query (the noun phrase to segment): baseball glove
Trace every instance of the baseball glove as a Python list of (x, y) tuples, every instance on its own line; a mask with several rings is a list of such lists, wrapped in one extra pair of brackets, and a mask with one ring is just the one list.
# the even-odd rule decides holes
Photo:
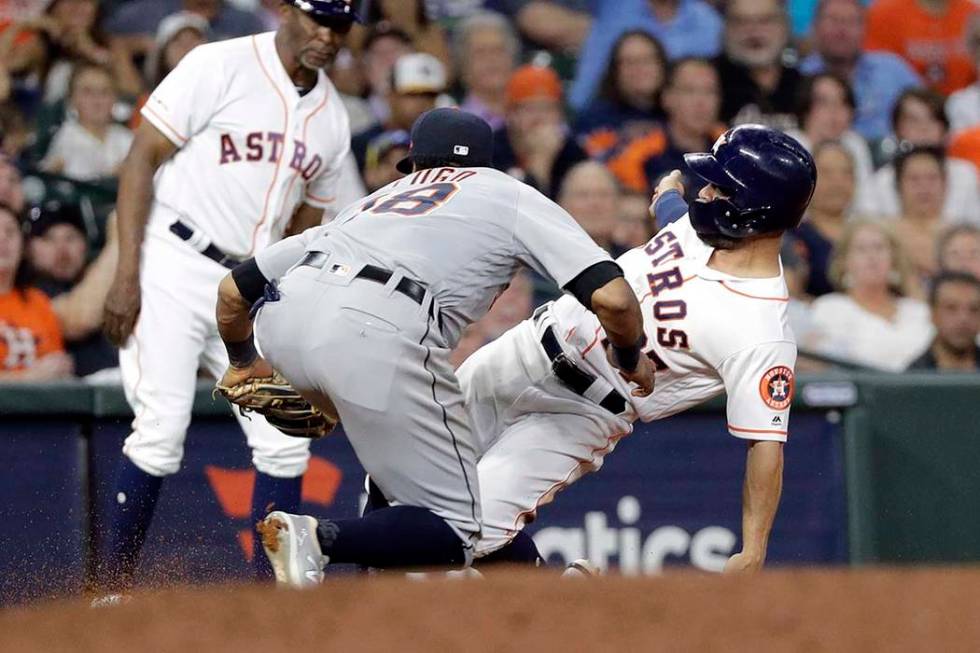
[(263, 415), (270, 424), (288, 436), (314, 439), (324, 437), (332, 431), (337, 422), (314, 407), (293, 388), (277, 371), (272, 376), (249, 378), (239, 383), (229, 386), (218, 383), (214, 392), (220, 394), (237, 407), (242, 415), (253, 412)]

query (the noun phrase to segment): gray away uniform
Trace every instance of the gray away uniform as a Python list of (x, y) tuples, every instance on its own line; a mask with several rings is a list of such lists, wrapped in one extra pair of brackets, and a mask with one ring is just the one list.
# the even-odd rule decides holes
[[(256, 317), (256, 339), (263, 356), (298, 389), (317, 391), (332, 398), (357, 457), (390, 504), (426, 507), (445, 520), (469, 545), (482, 529), (474, 441), (459, 385), (448, 358), (466, 326), (481, 318), (523, 263), (552, 278), (561, 288), (593, 264), (611, 260), (564, 210), (533, 189), (496, 170), (485, 168), (442, 168), (415, 172), (342, 211), (333, 222), (277, 243), (256, 256), (256, 264), (267, 279), (279, 279), (280, 299), (263, 304)], [(385, 285), (357, 275), (370, 272), (364, 266), (374, 266), (395, 272)], [(414, 299), (397, 289), (414, 279), (428, 289)]]

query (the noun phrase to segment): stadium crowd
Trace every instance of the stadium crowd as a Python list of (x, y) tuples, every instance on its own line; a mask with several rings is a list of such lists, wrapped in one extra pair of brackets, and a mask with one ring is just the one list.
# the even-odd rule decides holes
[[(330, 72), (350, 115), (353, 138), (340, 195), (350, 202), (399, 178), (395, 164), (409, 148), (408, 131), (418, 115), (435, 106), (457, 105), (486, 119), (495, 130), (494, 165), (556, 199), (602, 247), (616, 255), (644, 243), (657, 229), (648, 213), (649, 196), (661, 177), (675, 168), (683, 171), (689, 201), (696, 197), (700, 182), (685, 169), (684, 153), (707, 150), (727, 126), (756, 121), (786, 130), (812, 151), (818, 167), (818, 182), (806, 221), (786, 241), (782, 259), (790, 291), (789, 314), (804, 356), (801, 370), (841, 364), (896, 372), (906, 369), (978, 370), (980, 324), (980, 5), (967, 0), (788, 0), (453, 0), (375, 0), (367, 28), (355, 27)], [(115, 265), (112, 209), (118, 173), (147, 95), (188, 52), (201, 43), (275, 29), (277, 0), (0, 0), (0, 380), (48, 381), (73, 377), (115, 380), (116, 353), (100, 333), (102, 306)], [(503, 293), (487, 318), (470, 328), (456, 353), (457, 362), (516, 323), (557, 290), (528, 272)]]

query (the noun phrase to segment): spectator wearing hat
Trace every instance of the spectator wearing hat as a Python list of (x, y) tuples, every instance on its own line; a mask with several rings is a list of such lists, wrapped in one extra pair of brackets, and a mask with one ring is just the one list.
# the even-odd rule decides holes
[(517, 37), (507, 20), (498, 14), (490, 12), (479, 12), (461, 21), (454, 31), (453, 49), (455, 62), (465, 94), (461, 104), (461, 108), (482, 118), (495, 130), (504, 126), (505, 117), (507, 84), (517, 64), (519, 45)]
[(103, 67), (93, 64), (81, 64), (74, 69), (69, 86), (69, 118), (57, 131), (49, 149), (39, 166), (45, 171), (60, 174), (75, 180), (88, 181), (116, 176), (119, 168), (128, 153), (133, 136), (129, 129), (113, 122), (112, 107), (116, 100), (116, 94), (111, 73)]
[(404, 176), (396, 167), (397, 163), (406, 156), (409, 150), (411, 139), (408, 131), (400, 130), (384, 132), (368, 142), (365, 167), (363, 175), (367, 193), (370, 194)]
[(47, 297), (39, 290), (30, 285), (31, 271), (24, 253), (24, 236), (17, 213), (8, 206), (0, 204), (0, 381), (49, 381), (70, 377), (73, 372), (72, 358), (65, 353), (58, 321)]
[(863, 45), (865, 30), (865, 11), (860, 0), (820, 0), (817, 5), (813, 34), (814, 52), (801, 61), (800, 71), (807, 75), (828, 72), (848, 81), (854, 92), (856, 103), (853, 129), (866, 139), (873, 141), (886, 137), (890, 131), (890, 117), (894, 106), (901, 93), (906, 89), (921, 86), (921, 79), (906, 61), (895, 53), (882, 51), (865, 51)]
[(866, 50), (881, 50), (895, 53), (910, 63), (929, 87), (945, 95), (966, 87), (974, 80), (975, 73), (963, 39), (969, 22), (980, 10), (973, 0), (875, 0), (868, 9), (867, 30), (864, 45)]
[[(104, 292), (99, 296), (85, 290), (76, 291), (87, 275), (87, 257), (88, 245), (84, 221), (79, 206), (52, 201), (31, 210), (29, 214), (29, 239), (27, 243), (28, 258), (35, 274), (34, 284), (49, 297), (69, 353), (74, 361), (77, 376), (86, 376), (95, 372), (118, 365), (118, 353), (99, 330), (104, 299)], [(105, 247), (115, 249), (113, 236)], [(92, 285), (93, 281), (88, 279), (84, 286)], [(81, 303), (79, 295), (87, 301)], [(108, 276), (104, 288), (108, 288)], [(111, 251), (106, 256), (115, 256)], [(94, 266), (104, 265), (100, 262)]]
[(661, 42), (669, 59), (689, 57), (714, 57), (721, 49), (722, 20), (712, 6), (701, 0), (619, 0), (601, 3), (598, 14), (579, 56), (579, 66), (569, 96), (570, 105), (577, 110), (584, 108), (592, 99), (609, 64), (616, 43), (625, 32), (638, 30), (648, 33)]
[(439, 95), (445, 91), (447, 83), (445, 68), (439, 60), (431, 55), (423, 53), (413, 53), (401, 56), (395, 64), (392, 71), (391, 92), (389, 96), (390, 116), (384, 124), (379, 124), (353, 137), (351, 143), (351, 150), (356, 160), (358, 169), (363, 173), (366, 162), (367, 146), (373, 139), (387, 131), (409, 131), (417, 118), (425, 112), (434, 108)]
[(530, 65), (518, 68), (507, 85), (507, 103), (506, 126), (495, 133), (493, 163), (495, 167), (532, 186), (554, 200), (568, 171), (577, 163), (587, 158), (585, 151), (577, 144), (564, 120), (562, 101), (563, 94), (560, 80), (555, 72), (549, 68)]
[(264, 31), (264, 25), (255, 13), (236, 8), (223, 0), (133, 0), (120, 4), (105, 22), (106, 30), (115, 37), (123, 37), (131, 52), (138, 54), (148, 54), (154, 47), (158, 26), (167, 16), (182, 11), (196, 12), (208, 21), (213, 40), (221, 40), (254, 34)]
[(908, 370), (929, 370), (943, 372), (980, 372), (980, 348), (977, 343), (980, 332), (980, 281), (972, 275), (960, 272), (943, 272), (933, 281), (929, 299), (931, 318), (936, 334), (928, 349), (917, 359), (910, 364)]

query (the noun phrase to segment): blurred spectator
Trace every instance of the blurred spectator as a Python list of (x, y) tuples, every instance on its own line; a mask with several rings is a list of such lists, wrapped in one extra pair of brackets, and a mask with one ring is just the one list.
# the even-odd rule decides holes
[(722, 84), (722, 100), (721, 119), (728, 124), (759, 123), (785, 130), (796, 126), (795, 111), (801, 75), (795, 68), (784, 63), (784, 54), (789, 44), (789, 24), (784, 4), (779, 0), (729, 0), (726, 6), (724, 37), (724, 52), (716, 61)]
[(0, 381), (48, 381), (71, 377), (73, 369), (72, 360), (65, 352), (56, 317), (46, 296), (39, 290), (30, 286), (30, 270), (24, 254), (24, 237), (17, 214), (10, 207), (0, 205)]
[(530, 66), (520, 67), (510, 79), (507, 88), (507, 111), (506, 126), (495, 133), (493, 163), (495, 167), (533, 186), (551, 198), (555, 197), (568, 170), (577, 163), (586, 159), (587, 155), (572, 137), (562, 112), (562, 89), (557, 74), (549, 68)]
[[(425, 0), (373, 0), (369, 5), (367, 24), (376, 24), (383, 21), (387, 21), (408, 35), (415, 50), (430, 54), (439, 59), (448, 71), (451, 65), (446, 34), (439, 24), (430, 19)], [(358, 31), (353, 34), (353, 42), (356, 49)]]
[(682, 171), (687, 200), (693, 201), (704, 184), (700, 177), (691, 174), (683, 157), (685, 153), (707, 151), (724, 129), (718, 120), (721, 101), (721, 86), (716, 69), (705, 59), (686, 58), (675, 61), (670, 68), (667, 82), (662, 95), (662, 104), (666, 114), (666, 123), (664, 127), (634, 141), (607, 164), (625, 187), (647, 195), (662, 177), (675, 169)]
[[(375, 120), (382, 124), (390, 120), (390, 110), (388, 99), (391, 92), (392, 72), (396, 62), (402, 57), (414, 51), (409, 35), (386, 20), (370, 27), (363, 43), (361, 55), (365, 79), (368, 85), (367, 100)], [(359, 133), (352, 129), (353, 134)]]
[[(35, 274), (35, 285), (52, 300), (52, 306), (65, 342), (74, 362), (75, 373), (79, 376), (86, 376), (95, 372), (118, 365), (118, 353), (99, 330), (104, 294), (94, 296), (90, 293), (84, 293), (85, 305), (79, 307), (79, 299), (72, 297), (72, 291), (81, 284), (86, 268), (87, 242), (83, 217), (77, 206), (52, 201), (30, 211), (30, 237), (28, 241), (28, 257)], [(114, 235), (106, 247), (115, 248)], [(107, 290), (109, 277), (103, 285)]]
[(941, 270), (969, 273), (980, 280), (980, 228), (975, 225), (962, 224), (952, 226), (942, 233), (937, 244), (937, 256)]
[(656, 230), (656, 225), (649, 213), (650, 198), (648, 194), (625, 191), (620, 194), (617, 202), (618, 216), (612, 238), (614, 250), (625, 251), (646, 244)]
[(974, 78), (974, 70), (963, 41), (969, 19), (980, 10), (972, 0), (875, 0), (868, 10), (865, 49), (890, 51), (903, 57), (915, 68), (929, 86), (947, 95), (970, 84)]
[(895, 161), (896, 177), (901, 206), (901, 215), (895, 226), (896, 233), (912, 265), (912, 270), (923, 282), (937, 272), (936, 244), (942, 221), (941, 213), (947, 188), (944, 169), (944, 155), (939, 148), (919, 147), (901, 155)]
[(647, 134), (663, 119), (659, 96), (666, 80), (667, 57), (662, 46), (656, 38), (642, 31), (632, 30), (623, 34), (613, 47), (611, 59), (600, 86), (598, 97), (577, 115), (574, 129), (591, 157), (602, 157), (615, 148)]
[(479, 12), (461, 21), (454, 31), (453, 47), (456, 67), (465, 93), (461, 105), (462, 109), (479, 116), (489, 123), (494, 130), (504, 127), (505, 117), (507, 84), (517, 64), (518, 58), (519, 42), (509, 22), (499, 14), (488, 12)]
[(570, 169), (564, 179), (558, 197), (558, 204), (572, 216), (597, 244), (616, 257), (626, 251), (614, 246), (613, 237), (619, 222), (619, 208), (617, 202), (619, 190), (616, 180), (610, 171), (600, 163), (592, 161), (583, 161)]
[(808, 344), (819, 353), (881, 370), (901, 371), (927, 346), (933, 335), (928, 308), (923, 302), (905, 297), (908, 275), (904, 255), (896, 237), (885, 224), (856, 219), (848, 224), (842, 235), (830, 266), (830, 277), (839, 291), (816, 299), (812, 306), (813, 330)]
[(144, 75), (150, 90), (154, 89), (176, 66), (188, 52), (199, 45), (208, 42), (210, 32), (208, 22), (200, 15), (194, 12), (182, 11), (168, 16), (161, 21), (157, 29), (154, 46), (146, 60)]
[(408, 131), (398, 130), (385, 132), (370, 141), (367, 148), (364, 178), (367, 193), (370, 194), (404, 176), (396, 167), (397, 163), (406, 156), (409, 150), (411, 139)]
[(975, 169), (980, 171), (980, 126), (964, 129), (954, 136), (949, 143), (948, 153), (952, 160), (959, 159), (972, 163)]
[[(810, 274), (810, 267), (805, 257), (799, 252), (794, 238), (785, 238), (780, 253), (780, 259), (789, 296), (787, 304), (787, 316), (792, 330), (798, 343), (807, 343), (811, 338), (810, 334), (813, 327), (811, 306), (813, 297), (807, 293), (806, 288)], [(798, 367), (807, 360), (802, 358), (796, 362)], [(811, 366), (806, 370), (810, 371), (815, 368)]]
[(834, 288), (828, 275), (831, 257), (836, 243), (840, 240), (847, 220), (847, 213), (855, 193), (854, 161), (851, 152), (842, 144), (832, 141), (824, 141), (816, 146), (813, 151), (817, 172), (816, 186), (804, 220), (794, 232), (795, 247), (806, 264), (808, 273), (804, 285), (805, 292), (815, 298), (832, 292)]
[(574, 83), (570, 92), (570, 105), (577, 110), (583, 109), (593, 98), (604, 72), (608, 67), (616, 43), (626, 31), (642, 31), (650, 33), (662, 43), (669, 58), (694, 57), (714, 57), (721, 49), (722, 22), (715, 9), (701, 0), (617, 0), (617, 2), (602, 2), (588, 38), (579, 56), (579, 65)]
[(360, 170), (364, 171), (368, 142), (386, 131), (402, 130), (409, 131), (417, 118), (423, 113), (435, 107), (437, 98), (446, 88), (447, 80), (445, 70), (440, 61), (431, 55), (423, 53), (406, 54), (398, 59), (392, 71), (391, 92), (388, 99), (390, 115), (388, 120), (356, 135), (352, 138), (351, 149)]
[(127, 50), (133, 53), (142, 54), (150, 52), (153, 48), (158, 25), (165, 17), (183, 10), (199, 14), (209, 22), (212, 37), (216, 40), (228, 39), (262, 32), (266, 28), (256, 14), (233, 7), (222, 0), (131, 0), (120, 5), (105, 22), (106, 30), (115, 37), (121, 37)]
[(23, 211), (25, 204), (24, 194), (19, 171), (6, 156), (0, 153), (0, 204), (10, 207), (18, 214)]
[[(43, 14), (10, 27), (0, 37), (0, 60), (5, 61), (7, 70), (13, 75), (25, 78), (36, 76), (42, 86), (42, 100), (50, 105), (64, 98), (68, 89), (68, 81), (76, 64), (94, 64), (110, 67), (114, 78), (123, 92), (134, 97), (140, 92), (142, 81), (130, 58), (122, 48), (110, 47), (109, 40), (100, 28), (101, 20), (98, 0), (52, 0)], [(33, 34), (32, 38), (14, 43), (15, 38), (24, 31)]]
[(864, 52), (863, 45), (865, 27), (864, 9), (858, 0), (822, 0), (818, 3), (813, 35), (815, 52), (804, 59), (800, 65), (800, 72), (810, 75), (826, 71), (848, 80), (856, 97), (856, 113), (853, 128), (866, 139), (877, 140), (885, 137), (890, 131), (890, 117), (895, 103), (902, 91), (921, 85), (921, 80), (904, 59), (891, 52)]
[(812, 77), (805, 78), (801, 84), (797, 107), (797, 118), (800, 128), (787, 132), (812, 152), (814, 145), (827, 141), (837, 141), (846, 147), (851, 154), (854, 164), (853, 174), (858, 187), (869, 185), (873, 171), (871, 152), (865, 139), (852, 129), (856, 105), (853, 91), (844, 79), (831, 73), (820, 73)]
[(929, 348), (909, 366), (909, 370), (930, 370), (946, 372), (980, 372), (980, 348), (977, 343), (980, 332), (980, 280), (969, 274), (953, 272), (943, 272), (933, 281), (929, 299), (933, 324), (936, 334)]
[(76, 180), (86, 181), (116, 176), (119, 167), (125, 158), (132, 140), (132, 133), (126, 128), (113, 122), (112, 108), (116, 98), (112, 77), (108, 70), (95, 64), (83, 64), (74, 68), (69, 87), (69, 119), (59, 128), (41, 165), (45, 171), (60, 174)]
[[(951, 94), (946, 102), (946, 112), (949, 120), (951, 133), (956, 134), (966, 129), (980, 125), (980, 82), (975, 82)], [(965, 39), (967, 50), (972, 59), (975, 73), (980, 67), (980, 14), (974, 14), (970, 19)]]
[[(896, 105), (893, 113), (894, 147), (908, 150), (910, 146), (946, 147), (948, 124), (944, 110), (942, 96), (926, 89), (909, 89), (903, 93)], [(945, 161), (946, 197), (942, 215), (947, 221), (980, 220), (980, 194), (977, 181), (977, 168), (969, 161), (948, 157)], [(857, 210), (863, 215), (872, 216), (897, 217), (901, 212), (893, 164), (888, 164), (877, 170), (867, 188), (859, 189)]]
[(487, 9), (498, 11), (512, 18), (529, 45), (557, 52), (579, 52), (592, 26), (592, 17), (589, 12), (590, 0), (486, 0), (485, 5)]
[(15, 104), (11, 101), (5, 104), (0, 103), (0, 155), (6, 155), (16, 160), (33, 139), (32, 127)]

